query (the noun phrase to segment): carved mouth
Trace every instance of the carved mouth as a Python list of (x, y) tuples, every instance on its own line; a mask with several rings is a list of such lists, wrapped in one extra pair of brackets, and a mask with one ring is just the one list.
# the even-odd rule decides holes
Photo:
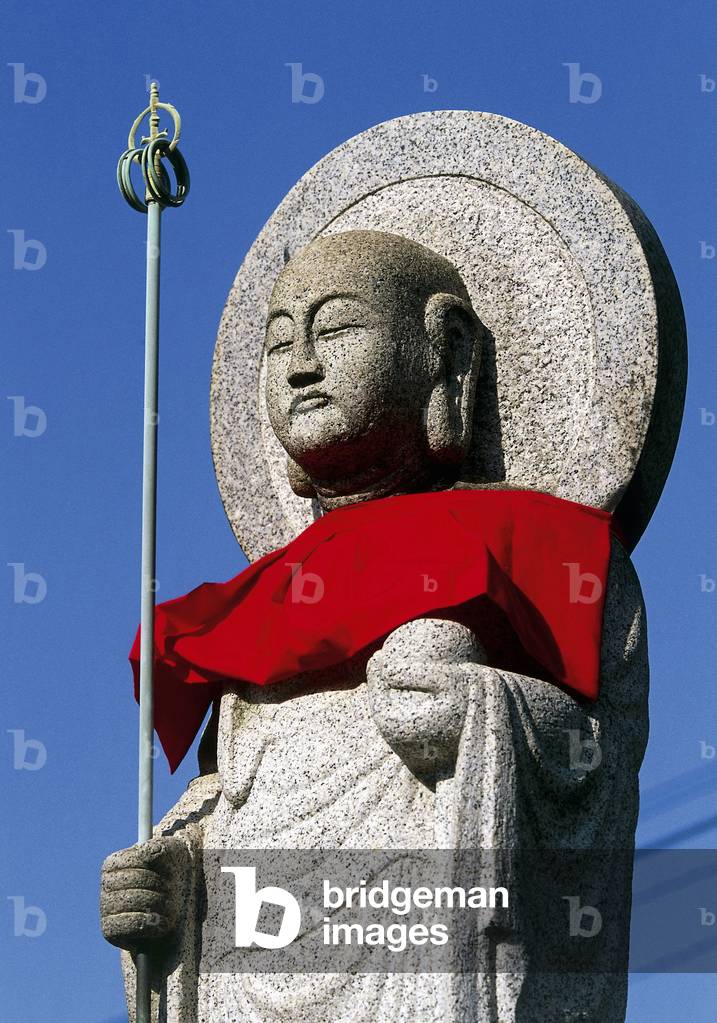
[(291, 413), (300, 412), (306, 412), (323, 407), (331, 402), (331, 398), (322, 392), (310, 392), (310, 393), (296, 396), (291, 402), (290, 409)]

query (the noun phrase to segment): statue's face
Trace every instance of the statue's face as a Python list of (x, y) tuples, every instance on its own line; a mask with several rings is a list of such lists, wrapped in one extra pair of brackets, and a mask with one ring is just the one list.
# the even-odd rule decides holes
[(266, 393), (269, 416), (276, 435), (290, 456), (313, 478), (325, 480), (370, 469), (378, 460), (386, 470), (397, 466), (406, 450), (416, 450), (422, 435), (422, 415), (430, 388), (423, 357), (422, 309), (409, 301), (380, 259), (322, 243), (309, 248), (289, 263), (278, 279), (270, 299), (265, 346), (267, 368)]

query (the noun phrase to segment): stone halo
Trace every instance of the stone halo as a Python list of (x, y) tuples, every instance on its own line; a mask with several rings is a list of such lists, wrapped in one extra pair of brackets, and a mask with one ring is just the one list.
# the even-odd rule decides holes
[(261, 356), (267, 302), (274, 280), (288, 258), (319, 235), (358, 228), (390, 231), (416, 240), (449, 258), (461, 272), (479, 316), (491, 331), (478, 386), (473, 447), (462, 478), (479, 483), (496, 482), (547, 490), (563, 498), (615, 512), (629, 549), (635, 545), (655, 509), (672, 460), (682, 414), (686, 372), (686, 339), (679, 293), (665, 253), (650, 223), (632, 200), (574, 152), (535, 129), (495, 114), (466, 111), (435, 111), (404, 116), (378, 125), (339, 145), (301, 178), (268, 221), (242, 263), (224, 308), (214, 355), (210, 397), (212, 453), (222, 501), (237, 539), (250, 561), (290, 541), (320, 513), (315, 503), (293, 495), (286, 477), (286, 457), (269, 425), (264, 401)]

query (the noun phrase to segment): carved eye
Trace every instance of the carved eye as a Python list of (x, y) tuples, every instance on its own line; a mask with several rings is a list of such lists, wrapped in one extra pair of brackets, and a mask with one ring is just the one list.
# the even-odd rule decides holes
[(266, 347), (268, 354), (288, 348), (292, 345), (294, 338), (294, 324), (290, 317), (284, 315), (280, 315), (273, 318), (268, 325), (266, 337)]
[(361, 300), (346, 296), (342, 297), (337, 296), (327, 300), (316, 312), (313, 322), (313, 330), (315, 337), (329, 339), (365, 326), (367, 309)]
[(331, 338), (354, 329), (358, 329), (366, 325), (365, 324), (357, 323), (349, 323), (333, 327), (327, 326), (317, 331), (315, 336), (325, 338)]

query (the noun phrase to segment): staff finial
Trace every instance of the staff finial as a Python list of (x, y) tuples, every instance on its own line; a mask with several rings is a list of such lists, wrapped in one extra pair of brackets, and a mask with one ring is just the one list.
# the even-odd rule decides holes
[[(159, 87), (156, 81), (150, 83), (150, 103), (135, 119), (129, 131), (127, 148), (119, 160), (117, 170), (118, 185), (124, 198), (137, 211), (147, 213), (148, 203), (157, 203), (162, 207), (177, 207), (183, 203), (189, 191), (190, 181), (188, 168), (178, 148), (181, 131), (181, 118), (175, 106), (159, 101)], [(145, 202), (139, 198), (131, 180), (131, 169), (134, 162), (141, 167), (146, 187)], [(167, 129), (160, 130), (160, 113), (163, 109), (171, 116), (173, 124), (173, 134), (170, 141)], [(176, 178), (176, 192), (172, 191), (170, 179), (161, 162), (165, 157), (170, 161)], [(137, 146), (136, 138), (140, 125), (149, 114), (149, 136), (140, 136), (140, 142)]]

